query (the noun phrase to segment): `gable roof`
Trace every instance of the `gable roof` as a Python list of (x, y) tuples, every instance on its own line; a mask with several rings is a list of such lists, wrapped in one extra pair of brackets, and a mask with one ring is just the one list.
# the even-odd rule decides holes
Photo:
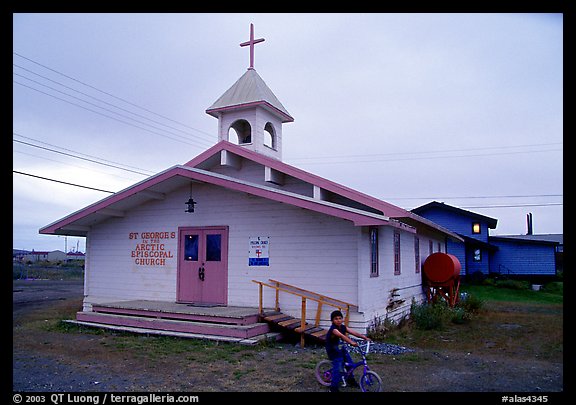
[(218, 118), (218, 112), (232, 109), (248, 107), (260, 105), (279, 116), (283, 122), (291, 122), (295, 120), (293, 118), (267, 85), (254, 69), (248, 69), (230, 88), (207, 109), (206, 113)]
[(473, 218), (473, 219), (487, 223), (489, 229), (495, 229), (497, 225), (497, 219), (496, 219), (479, 214), (446, 204), (442, 202), (433, 201), (426, 204), (415, 208), (411, 210), (412, 212), (420, 215), (429, 210), (438, 209), (454, 213), (458, 215)]
[(409, 212), (401, 208), (342, 185), (326, 179), (280, 161), (261, 154), (226, 141), (221, 141), (216, 144), (185, 164), (185, 166), (198, 167), (224, 150), (239, 156), (255, 162), (321, 188), (354, 200), (360, 203), (378, 210), (384, 215), (390, 217), (405, 217), (409, 216)]
[(411, 226), (423, 225), (433, 230), (442, 232), (452, 239), (461, 242), (463, 241), (459, 235), (417, 214), (374, 197), (290, 165), (276, 159), (271, 158), (243, 147), (239, 146), (227, 141), (221, 141), (197, 156), (193, 159), (185, 164), (186, 166), (197, 167), (202, 166), (204, 163), (214, 159), (222, 151), (226, 151), (255, 162), (315, 186), (351, 200), (365, 206), (373, 209), (385, 216), (405, 223)]
[(388, 217), (352, 208), (273, 188), (247, 182), (242, 180), (196, 168), (179, 165), (174, 166), (69, 215), (40, 229), (40, 234), (53, 234), (79, 236), (86, 236), (91, 226), (103, 221), (111, 217), (123, 217), (126, 211), (149, 200), (156, 199), (164, 199), (166, 193), (190, 183), (190, 180), (211, 184), (265, 198), (352, 221), (356, 226), (371, 225), (388, 225), (409, 228), (405, 225), (392, 220)]
[[(403, 229), (412, 232), (416, 232), (415, 226), (424, 225), (432, 230), (441, 232), (453, 240), (462, 241), (461, 237), (449, 230), (429, 220), (386, 202), (297, 168), (282, 162), (226, 141), (221, 141), (185, 164), (174, 166), (69, 215), (40, 229), (40, 234), (53, 234), (77, 236), (86, 236), (91, 226), (112, 217), (123, 217), (127, 210), (154, 199), (163, 200), (166, 194), (193, 181), (210, 184), (250, 194), (351, 221), (357, 226), (386, 225)], [(356, 206), (346, 205), (304, 195), (206, 170), (206, 166), (210, 166), (214, 162), (220, 163), (223, 151), (257, 163), (353, 201)]]

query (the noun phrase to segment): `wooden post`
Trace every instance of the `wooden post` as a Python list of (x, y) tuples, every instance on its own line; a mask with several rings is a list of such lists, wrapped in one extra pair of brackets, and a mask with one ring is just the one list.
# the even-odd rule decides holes
[(262, 283), (259, 283), (259, 314), (262, 315), (263, 313), (263, 287)]
[(347, 328), (349, 324), (350, 314), (350, 305), (347, 305), (346, 310), (345, 320), (344, 323)]
[(302, 296), (301, 322), (300, 330), (301, 336), (300, 344), (302, 348), (303, 347), (305, 346), (305, 338), (304, 334), (306, 322), (306, 298)]
[(318, 301), (317, 314), (316, 312), (315, 326), (317, 327), (319, 326), (321, 314), (323, 302), (322, 301)]
[(275, 283), (277, 288), (276, 287), (275, 298), (275, 311), (279, 312), (280, 311), (279, 302), (279, 282), (277, 282)]

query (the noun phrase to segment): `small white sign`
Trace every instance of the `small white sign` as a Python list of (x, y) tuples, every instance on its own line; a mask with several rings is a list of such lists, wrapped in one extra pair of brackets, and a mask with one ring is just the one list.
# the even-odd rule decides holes
[(269, 266), (269, 237), (264, 237), (249, 237), (249, 257), (248, 266)]

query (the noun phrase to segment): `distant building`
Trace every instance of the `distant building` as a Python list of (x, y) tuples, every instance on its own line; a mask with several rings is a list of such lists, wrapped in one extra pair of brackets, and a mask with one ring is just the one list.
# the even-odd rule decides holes
[(22, 257), (22, 261), (27, 262), (52, 261), (51, 262), (61, 261), (65, 261), (67, 257), (66, 253), (59, 250), (49, 251), (34, 251), (30, 252)]
[(30, 253), (30, 251), (18, 249), (13, 249), (13, 262), (19, 262), (23, 261), (23, 257)]
[(85, 259), (85, 254), (82, 252), (71, 252), (73, 251), (66, 253), (66, 260), (80, 260), (84, 261)]
[(456, 256), (459, 260), (462, 266), (461, 273), (463, 275), (472, 274), (479, 271), (483, 274), (489, 274), (493, 270), (490, 268), (491, 256), (497, 248), (489, 242), (489, 229), (495, 229), (497, 224), (497, 219), (492, 218), (442, 203), (434, 201), (414, 209), (411, 211), (457, 233), (465, 242), (451, 241), (447, 241), (446, 248), (446, 252)]
[(492, 261), (491, 266), (495, 272), (506, 275), (554, 276), (558, 272), (563, 270), (563, 234), (544, 234), (542, 235), (506, 235), (490, 236), (490, 242), (499, 249), (492, 256)]
[(411, 210), (412, 212), (431, 220), (461, 236), (465, 242), (447, 240), (446, 252), (457, 256), (462, 266), (461, 275), (470, 275), (476, 272), (487, 275), (526, 276), (535, 277), (542, 276), (547, 277), (556, 275), (558, 270), (562, 270), (563, 234), (533, 235), (531, 215), (529, 217), (527, 235), (489, 235), (489, 229), (496, 229), (497, 219), (492, 218), (439, 202), (434, 201)]

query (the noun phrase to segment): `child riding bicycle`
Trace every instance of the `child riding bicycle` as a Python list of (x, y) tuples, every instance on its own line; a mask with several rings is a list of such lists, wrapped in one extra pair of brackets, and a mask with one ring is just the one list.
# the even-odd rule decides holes
[[(372, 341), (365, 335), (346, 327), (343, 323), (343, 315), (341, 311), (336, 310), (331, 313), (331, 318), (332, 324), (326, 335), (326, 351), (328, 356), (332, 363), (333, 371), (330, 388), (330, 392), (339, 392), (339, 384), (345, 374), (344, 365), (345, 362), (352, 363), (350, 355), (343, 346), (343, 341), (353, 346), (358, 346), (358, 343), (349, 338), (346, 334), (350, 334), (364, 340)], [(347, 386), (358, 387), (358, 384), (352, 375), (346, 382)]]

